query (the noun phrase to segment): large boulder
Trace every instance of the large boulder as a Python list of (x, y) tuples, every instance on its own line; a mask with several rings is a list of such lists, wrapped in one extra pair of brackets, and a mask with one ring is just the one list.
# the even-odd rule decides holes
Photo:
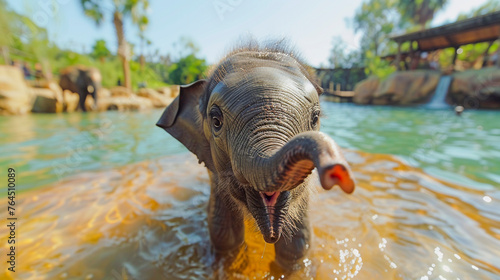
[(100, 88), (98, 92), (98, 100), (96, 109), (93, 108), (94, 102), (92, 96), (87, 96), (86, 101), (86, 106), (87, 110), (107, 111), (109, 110), (130, 111), (134, 111), (147, 109), (154, 108), (152, 99), (136, 95), (126, 88), (124, 87), (115, 87), (110, 90), (104, 88)]
[(32, 108), (32, 112), (39, 113), (58, 113), (63, 111), (63, 107), (62, 95), (58, 98), (57, 94), (53, 90), (45, 88), (31, 88), (32, 91), (35, 97), (35, 100)]
[(147, 98), (136, 96), (135, 95), (130, 97), (111, 97), (103, 98), (98, 101), (97, 108), (98, 111), (106, 111), (111, 110), (128, 111), (132, 110), (134, 111), (148, 109), (152, 108), (153, 104), (151, 100)]
[(148, 109), (153, 107), (153, 103), (149, 99), (141, 97), (136, 96), (132, 97), (114, 97), (104, 98), (97, 103), (97, 111), (108, 111), (112, 110), (125, 111), (136, 111), (141, 110)]
[(379, 86), (373, 95), (372, 103), (378, 105), (404, 105), (423, 104), (428, 102), (434, 93), (441, 75), (440, 71), (417, 70), (415, 71), (406, 71), (396, 72), (390, 75), (388, 78), (381, 82)]
[(14, 114), (24, 114), (30, 112), (32, 105), (32, 93), (29, 89), (24, 79), (23, 74), (19, 68), (11, 66), (0, 65), (0, 114), (5, 114), (9, 115)]
[(470, 70), (454, 73), (452, 82), (449, 89), (447, 100), (449, 103), (454, 104), (461, 105), (467, 108), (481, 108), (496, 109), (500, 108), (500, 69), (496, 67), (489, 67), (477, 70)]
[(121, 86), (118, 86), (111, 88), (110, 91), (112, 97), (129, 97), (134, 96), (134, 93), (129, 89), (125, 87)]
[(161, 94), (155, 90), (148, 88), (142, 88), (137, 92), (137, 96), (143, 97), (151, 100), (152, 103), (154, 107), (159, 108), (163, 108), (169, 105), (173, 99), (170, 95)]
[(68, 90), (64, 90), (63, 92), (64, 106), (64, 111), (69, 112), (74, 112), (78, 110), (79, 95), (76, 93), (72, 92)]
[(72, 112), (76, 111), (78, 107), (79, 95), (76, 93), (66, 90), (63, 91), (61, 87), (54, 81), (45, 81), (45, 82), (36, 84), (36, 87), (30, 88), (33, 94), (34, 98), (33, 106), (31, 111), (37, 113), (57, 113), (65, 111), (68, 112)]
[(108, 89), (102, 87), (98, 90), (97, 95), (98, 93), (98, 99), (103, 98), (111, 97), (111, 91)]
[(353, 102), (359, 104), (371, 104), (372, 102), (373, 96), (379, 85), (380, 81), (377, 77), (371, 77), (369, 78), (364, 80), (355, 85), (354, 91)]
[(166, 97), (174, 98), (178, 96), (180, 91), (180, 86), (178, 85), (170, 85), (172, 86), (163, 87), (156, 89), (156, 91), (163, 95), (168, 96)]

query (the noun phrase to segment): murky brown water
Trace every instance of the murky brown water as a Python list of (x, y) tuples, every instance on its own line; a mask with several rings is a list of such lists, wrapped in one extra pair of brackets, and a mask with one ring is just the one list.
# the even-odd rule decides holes
[[(310, 252), (301, 269), (294, 274), (283, 276), (273, 263), (274, 249), (272, 245), (265, 246), (262, 237), (249, 226), (246, 233), (247, 247), (231, 262), (217, 261), (210, 246), (205, 210), (209, 193), (208, 178), (204, 168), (196, 164), (194, 157), (186, 155), (173, 156), (101, 172), (78, 174), (54, 185), (22, 193), (19, 198), (18, 217), (18, 261), (15, 274), (6, 271), (4, 250), (7, 246), (2, 242), (0, 279), (280, 279), (443, 279), (500, 279), (500, 189), (494, 189), (485, 191), (449, 184), (430, 177), (419, 170), (408, 166), (391, 156), (349, 152), (347, 156), (357, 177), (358, 187), (353, 195), (346, 195), (338, 189), (326, 192), (319, 188), (310, 209), (315, 235)], [(1, 226), (0, 236), (7, 236), (6, 228)], [(0, 219), (6, 221), (5, 211), (0, 211)]]

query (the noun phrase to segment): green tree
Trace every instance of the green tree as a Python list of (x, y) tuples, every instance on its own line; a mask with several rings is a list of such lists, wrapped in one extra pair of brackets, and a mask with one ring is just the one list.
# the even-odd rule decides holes
[(360, 9), (357, 10), (352, 21), (354, 30), (357, 34), (359, 32), (363, 35), (360, 44), (363, 56), (368, 51), (370, 51), (376, 55), (380, 55), (382, 49), (384, 49), (386, 45), (388, 36), (398, 24), (399, 20), (399, 14), (397, 13), (395, 0), (370, 0), (363, 3)]
[(0, 31), (1, 29), (3, 34), (0, 38), (0, 52), (2, 53), (2, 57), (5, 64), (10, 64), (10, 57), (9, 53), (8, 48), (11, 42), (10, 34), (12, 34), (10, 20), (11, 22), (11, 13), (7, 9), (7, 4), (4, 0), (0, 0)]
[(484, 15), (492, 12), (499, 11), (500, 11), (500, 0), (490, 0), (488, 1), (482, 5), (472, 10), (471, 12), (467, 13), (463, 13), (458, 16), (457, 21), (460, 20), (466, 19), (472, 17)]
[(330, 67), (335, 68), (348, 68), (357, 67), (362, 64), (361, 56), (359, 51), (348, 50), (348, 46), (342, 39), (339, 35), (333, 38), (332, 46), (333, 45), (330, 55), (329, 59)]
[(179, 40), (178, 42), (173, 42), (174, 53), (176, 53), (179, 59), (183, 57), (187, 56), (190, 54), (197, 54), (200, 50), (199, 46), (190, 38), (188, 37), (182, 36)]
[(92, 51), (91, 56), (96, 59), (100, 59), (98, 60), (102, 63), (104, 63), (105, 59), (110, 56), (111, 52), (109, 50), (106, 45), (106, 41), (103, 39), (99, 39), (101, 40), (97, 40), (92, 48)]
[(427, 24), (432, 20), (436, 12), (443, 8), (446, 4), (448, 0), (400, 0), (398, 4), (398, 9), (401, 15), (401, 19), (404, 23), (407, 21), (419, 26), (421, 29), (425, 29)]
[[(488, 58), (496, 52), (499, 46), (499, 42), (492, 41), (490, 42), (485, 42), (461, 46), (461, 52), (458, 56), (457, 59), (468, 63), (473, 66), (475, 65), (478, 66), (482, 65), (484, 66), (487, 62)], [(500, 10), (500, 0), (490, 0), (467, 13), (462, 13), (457, 17), (457, 21), (467, 19), (472, 17), (481, 16), (493, 12)], [(454, 55), (454, 48), (449, 50), (445, 50), (440, 53), (439, 59), (444, 65), (451, 64), (452, 58)]]
[(199, 47), (191, 39), (186, 37), (182, 37), (178, 42), (174, 44), (174, 47), (178, 48), (180, 57), (176, 62), (171, 64), (168, 70), (169, 74), (169, 83), (178, 84), (188, 84), (202, 78), (205, 71), (206, 71), (207, 67), (206, 61), (197, 57), (197, 53), (199, 52)]
[(180, 59), (178, 62), (172, 64), (169, 69), (169, 82), (176, 84), (188, 84), (202, 78), (204, 73), (207, 69), (206, 60), (197, 58), (195, 54), (190, 54)]
[[(106, 12), (110, 11), (112, 14), (112, 21), (115, 28), (118, 44), (118, 56), (122, 62), (124, 78), (124, 83), (127, 88), (132, 88), (132, 82), (130, 72), (130, 48), (125, 38), (124, 21), (127, 17), (131, 17), (133, 24), (140, 25), (146, 17), (146, 10), (149, 5), (149, 0), (114, 0), (110, 1), (98, 0), (80, 0), (84, 13), (95, 21), (98, 25), (102, 23)], [(112, 10), (108, 9), (110, 3), (112, 8)]]
[(142, 15), (138, 20), (139, 33), (140, 43), (140, 50), (139, 61), (141, 68), (141, 70), (144, 70), (145, 65), (144, 46), (146, 42), (149, 46), (152, 42), (146, 38), (145, 32), (149, 23), (149, 19), (144, 15)]
[(371, 51), (367, 51), (365, 61), (365, 73), (368, 75), (373, 75), (378, 77), (379, 78), (383, 79), (387, 77), (391, 74), (396, 71), (396, 67), (392, 65), (388, 62), (386, 60), (382, 60), (379, 56), (374, 55)]

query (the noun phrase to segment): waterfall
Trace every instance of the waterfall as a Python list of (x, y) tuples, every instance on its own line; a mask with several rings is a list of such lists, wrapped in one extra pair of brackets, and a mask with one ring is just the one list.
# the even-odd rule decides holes
[(445, 102), (445, 100), (452, 78), (450, 75), (445, 75), (440, 77), (440, 79), (433, 96), (429, 103), (426, 106), (426, 108), (435, 109), (439, 109), (448, 108), (450, 105)]

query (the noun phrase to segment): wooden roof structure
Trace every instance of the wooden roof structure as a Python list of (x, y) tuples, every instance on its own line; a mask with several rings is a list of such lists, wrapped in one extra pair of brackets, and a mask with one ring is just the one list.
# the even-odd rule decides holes
[[(427, 52), (451, 47), (455, 48), (455, 54), (453, 58), (454, 65), (457, 57), (457, 49), (463, 45), (485, 42), (493, 42), (500, 38), (500, 11), (497, 11), (483, 15), (428, 29), (390, 37), (390, 39), (398, 43), (398, 51), (396, 55), (395, 62), (398, 71), (401, 67), (400, 63), (402, 56), (413, 57), (416, 51), (421, 52)], [(410, 50), (408, 54), (401, 53), (401, 44), (405, 42), (418, 42), (417, 50), (413, 50), (413, 44), (410, 44)], [(500, 68), (500, 47), (497, 52), (497, 60), (496, 65)], [(391, 56), (386, 56), (385, 59), (394, 60)]]
[(493, 41), (500, 38), (500, 11), (497, 11), (483, 15), (432, 28), (400, 35), (389, 37), (391, 39), (399, 44), (409, 41), (414, 41), (418, 42), (418, 50), (423, 51), (430, 51), (452, 47), (458, 47), (462, 45), (484, 42), (489, 41)]

